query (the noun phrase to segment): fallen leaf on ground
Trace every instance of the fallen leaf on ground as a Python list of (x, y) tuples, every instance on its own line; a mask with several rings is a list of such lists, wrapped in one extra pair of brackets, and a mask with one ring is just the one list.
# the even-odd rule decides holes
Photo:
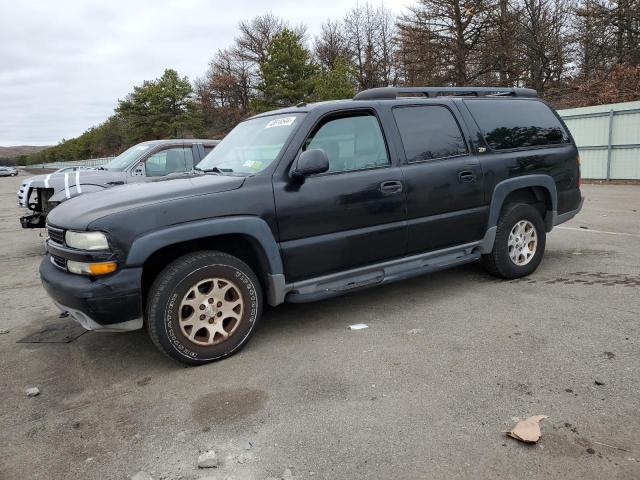
[(549, 417), (542, 415), (536, 415), (528, 418), (517, 423), (515, 427), (510, 431), (505, 433), (509, 436), (518, 440), (529, 443), (536, 443), (541, 436), (541, 432), (539, 424), (540, 421)]
[(349, 330), (359, 330), (368, 328), (368, 325), (364, 324), (355, 324), (349, 326)]

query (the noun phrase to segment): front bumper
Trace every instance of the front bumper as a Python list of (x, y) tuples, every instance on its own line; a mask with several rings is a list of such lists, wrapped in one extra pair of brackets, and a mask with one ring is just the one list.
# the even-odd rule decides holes
[(125, 268), (104, 277), (95, 278), (74, 274), (61, 270), (52, 263), (50, 254), (46, 254), (43, 259), (39, 268), (42, 284), (47, 293), (61, 310), (67, 312), (86, 329), (91, 330), (118, 331), (128, 331), (141, 328), (143, 323), (143, 314), (140, 289), (142, 268)]

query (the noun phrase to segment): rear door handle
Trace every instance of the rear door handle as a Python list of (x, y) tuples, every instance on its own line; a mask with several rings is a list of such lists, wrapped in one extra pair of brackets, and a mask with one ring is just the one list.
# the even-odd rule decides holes
[(401, 181), (385, 181), (380, 184), (380, 190), (383, 195), (391, 195), (402, 192), (403, 188)]
[(475, 174), (471, 171), (460, 171), (462, 172), (458, 172), (458, 181), (461, 183), (469, 183), (474, 181), (475, 179)]

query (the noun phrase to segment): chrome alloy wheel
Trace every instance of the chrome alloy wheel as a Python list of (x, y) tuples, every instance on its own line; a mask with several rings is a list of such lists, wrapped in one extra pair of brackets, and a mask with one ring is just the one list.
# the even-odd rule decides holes
[(219, 278), (211, 278), (203, 280), (192, 286), (182, 300), (179, 310), (179, 324), (182, 332), (188, 340), (198, 345), (209, 346), (221, 343), (234, 333), (241, 321), (244, 309), (244, 301), (239, 288), (231, 281)]
[(508, 242), (508, 253), (513, 263), (519, 266), (527, 265), (533, 258), (536, 252), (538, 241), (537, 231), (534, 225), (530, 222), (526, 220), (521, 220), (514, 225), (509, 235)]

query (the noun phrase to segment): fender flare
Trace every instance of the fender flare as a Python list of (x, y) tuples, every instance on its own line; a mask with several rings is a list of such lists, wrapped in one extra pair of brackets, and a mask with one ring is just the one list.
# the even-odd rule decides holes
[(507, 179), (500, 182), (495, 186), (491, 199), (488, 224), (486, 233), (480, 245), (480, 252), (484, 254), (492, 251), (497, 229), (497, 223), (502, 207), (507, 196), (514, 191), (520, 189), (530, 187), (540, 187), (545, 189), (549, 194), (551, 202), (551, 209), (547, 211), (545, 218), (545, 224), (547, 232), (551, 231), (555, 223), (557, 216), (557, 194), (556, 183), (551, 175), (538, 174)]
[(242, 234), (253, 238), (261, 247), (265, 255), (270, 275), (283, 274), (283, 266), (278, 246), (271, 230), (263, 219), (251, 216), (232, 216), (234, 217), (219, 218), (200, 220), (169, 226), (143, 235), (135, 239), (130, 248), (126, 261), (127, 266), (135, 267), (140, 266), (155, 252), (162, 248), (182, 242), (219, 235), (230, 234)]

